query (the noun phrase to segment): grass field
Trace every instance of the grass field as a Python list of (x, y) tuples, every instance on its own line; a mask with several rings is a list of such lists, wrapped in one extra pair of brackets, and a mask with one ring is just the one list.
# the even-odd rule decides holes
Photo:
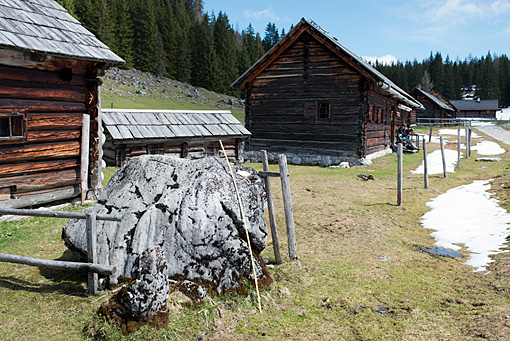
[[(244, 107), (241, 105), (228, 105), (228, 100), (232, 97), (207, 90), (203, 88), (197, 88), (189, 85), (165, 78), (156, 78), (148, 74), (129, 70), (119, 70), (120, 74), (120, 79), (116, 81), (113, 75), (109, 73), (103, 77), (104, 83), (101, 87), (101, 107), (107, 109), (113, 107), (117, 109), (148, 109), (171, 110), (230, 110), (235, 117), (242, 122), (244, 122)], [(203, 97), (202, 99), (195, 99), (188, 96), (187, 93), (193, 92), (196, 88)], [(140, 91), (139, 82), (144, 82), (151, 86), (143, 88), (143, 95)]]
[[(107, 324), (97, 313), (100, 304), (109, 298), (110, 292), (106, 291), (93, 298), (86, 295), (86, 275), (76, 275), (0, 262), (0, 339), (7, 340), (264, 340), (445, 340), (509, 339), (510, 330), (510, 254), (499, 254), (487, 273), (473, 272), (473, 268), (464, 264), (465, 260), (433, 256), (420, 250), (435, 243), (429, 232), (420, 226), (420, 218), (428, 209), (426, 202), (451, 188), (477, 180), (494, 178), (493, 188), (503, 207), (510, 208), (509, 186), (510, 153), (506, 152), (499, 163), (475, 163), (476, 154), (462, 161), (462, 167), (444, 178), (440, 175), (431, 175), (429, 189), (423, 189), (423, 176), (409, 173), (421, 163), (422, 154), (405, 155), (403, 204), (396, 207), (396, 154), (391, 154), (375, 160), (372, 165), (346, 169), (300, 166), (289, 166), (299, 260), (292, 262), (284, 257), (284, 263), (269, 270), (275, 282), (270, 289), (262, 291), (263, 312), (257, 312), (254, 291), (246, 296), (210, 297), (205, 305), (194, 309), (186, 308), (177, 296), (169, 299), (170, 325), (167, 329), (155, 330), (144, 326), (128, 336), (123, 336), (117, 326)], [(50, 259), (71, 259), (59, 237), (65, 220), (33, 218), (17, 222), (0, 223), (0, 252), (33, 256)], [(277, 181), (273, 181), (282, 256), (288, 255), (281, 192)], [(273, 261), (271, 239), (262, 257)], [(362, 173), (373, 174), (375, 181), (363, 181), (357, 176)], [(429, 144), (429, 153), (439, 145)], [(116, 170), (108, 168), (107, 179)], [(254, 168), (261, 169), (260, 164), (251, 164)], [(446, 147), (455, 149), (453, 144)]]

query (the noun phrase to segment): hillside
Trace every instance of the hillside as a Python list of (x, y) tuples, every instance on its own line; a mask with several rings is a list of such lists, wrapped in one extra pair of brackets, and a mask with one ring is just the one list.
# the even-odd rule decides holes
[(162, 109), (166, 110), (201, 109), (215, 109), (230, 110), (239, 121), (244, 122), (244, 101), (240, 99), (227, 95), (221, 94), (164, 77), (157, 77), (147, 72), (143, 72), (135, 69), (125, 70), (117, 68), (112, 68), (108, 70), (103, 78), (104, 83), (101, 88), (101, 102), (102, 108), (132, 109)]

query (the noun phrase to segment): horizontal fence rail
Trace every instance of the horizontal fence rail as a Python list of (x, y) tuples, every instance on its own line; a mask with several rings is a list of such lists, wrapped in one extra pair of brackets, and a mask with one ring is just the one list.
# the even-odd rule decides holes
[(447, 126), (471, 126), (471, 121), (470, 119), (448, 118), (417, 118), (417, 125), (420, 126), (436, 126), (440, 127)]
[[(47, 211), (40, 210), (18, 209), (4, 208), (0, 208), (0, 214), (3, 215), (33, 216), (40, 217), (52, 217), (56, 218), (77, 219), (86, 219), (86, 213), (78, 212)], [(96, 220), (113, 221), (121, 221), (122, 217), (118, 215), (106, 214), (96, 214)]]
[(43, 259), (24, 256), (5, 254), (0, 254), (0, 262), (5, 262), (29, 265), (33, 266), (59, 269), (63, 270), (80, 271), (92, 272), (107, 275), (112, 275), (117, 271), (115, 266), (86, 263), (64, 261), (48, 260)]

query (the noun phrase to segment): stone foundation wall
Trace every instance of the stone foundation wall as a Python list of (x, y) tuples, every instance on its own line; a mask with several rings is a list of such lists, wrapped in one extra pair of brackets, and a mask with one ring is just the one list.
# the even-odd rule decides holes
[[(361, 165), (365, 164), (365, 160), (360, 158), (352, 157), (339, 157), (316, 155), (302, 154), (290, 153), (286, 153), (288, 164), (301, 165), (316, 165), (328, 167), (331, 166), (337, 166), (344, 162), (348, 162), (350, 167), (351, 166)], [(261, 162), (261, 152), (257, 151), (246, 151), (243, 155), (246, 163), (250, 163)], [(268, 158), (270, 162), (278, 162), (278, 154), (282, 153), (268, 152)]]

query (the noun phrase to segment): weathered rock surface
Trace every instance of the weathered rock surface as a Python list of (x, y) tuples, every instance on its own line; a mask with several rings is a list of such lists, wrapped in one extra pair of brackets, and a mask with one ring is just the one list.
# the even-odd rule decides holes
[(131, 275), (132, 281), (100, 306), (99, 312), (103, 315), (111, 322), (115, 321), (121, 324), (123, 331), (127, 332), (131, 332), (139, 326), (146, 323), (156, 327), (166, 327), (168, 324), (168, 316), (167, 303), (170, 290), (170, 282), (168, 278), (168, 271), (167, 262), (163, 251), (160, 247), (156, 247), (149, 250), (144, 251), (136, 261)]
[[(115, 285), (124, 278), (130, 278), (137, 258), (146, 250), (159, 246), (164, 252), (168, 265), (168, 277), (177, 281), (190, 280), (220, 294), (227, 292), (245, 290), (243, 279), (247, 278), (253, 283), (253, 276), (245, 232), (233, 183), (225, 162), (217, 158), (208, 158), (197, 160), (178, 159), (160, 155), (136, 157), (113, 176), (97, 204), (88, 209), (98, 213), (112, 213), (125, 215), (122, 223), (97, 221), (98, 263), (115, 265), (118, 271), (108, 279)], [(256, 270), (260, 285), (268, 286), (272, 281), (259, 254), (266, 245), (267, 229), (263, 216), (263, 186), (256, 176), (248, 179), (236, 174), (236, 180), (241, 195), (252, 247), (256, 257)], [(85, 221), (72, 220), (64, 227), (62, 236), (67, 246), (74, 252), (86, 256)], [(236, 167), (244, 170), (248, 167)]]

